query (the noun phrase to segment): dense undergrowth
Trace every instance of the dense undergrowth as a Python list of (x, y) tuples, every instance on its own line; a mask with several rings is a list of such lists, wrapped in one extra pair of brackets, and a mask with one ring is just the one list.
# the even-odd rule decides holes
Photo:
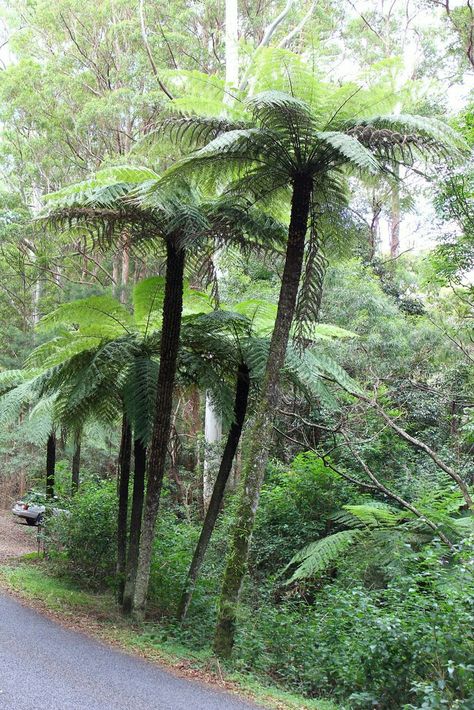
[[(284, 569), (302, 546), (342, 527), (337, 514), (345, 504), (363, 505), (365, 497), (310, 455), (299, 455), (290, 467), (269, 469), (254, 538), (250, 574), (245, 588), (237, 641), (230, 667), (235, 671), (251, 673), (286, 690), (312, 698), (330, 698), (345, 708), (468, 709), (474, 707), (473, 663), (474, 637), (472, 550), (467, 541), (458, 545), (454, 556), (449, 557), (438, 539), (392, 529), (388, 538), (381, 529), (368, 531), (363, 543), (343, 553), (311, 581), (288, 584), (290, 573)], [(150, 592), (150, 619), (144, 636), (157, 643), (176, 642), (194, 651), (209, 651), (215, 617), (228, 528), (232, 517), (232, 500), (228, 504), (217, 530), (185, 624), (175, 621), (176, 606), (199, 530), (199, 521), (187, 518), (166, 496), (156, 533)], [(46, 547), (50, 566), (55, 574), (70, 576), (80, 588), (113, 589), (116, 510), (114, 483), (90, 483), (70, 503), (70, 515), (54, 517), (47, 527)]]

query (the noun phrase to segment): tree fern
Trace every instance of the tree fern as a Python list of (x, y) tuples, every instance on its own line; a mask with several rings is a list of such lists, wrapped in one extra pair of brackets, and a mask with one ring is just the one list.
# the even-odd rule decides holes
[[(333, 516), (334, 522), (343, 529), (306, 546), (294, 556), (283, 572), (298, 565), (287, 583), (318, 577), (328, 567), (336, 565), (350, 547), (354, 547), (354, 555), (360, 547), (365, 564), (371, 564), (389, 569), (396, 562), (395, 557), (398, 549), (403, 550), (411, 544), (427, 543), (436, 536), (436, 531), (426, 524), (423, 517), (418, 517), (406, 510), (400, 510), (377, 501), (373, 501), (364, 504), (345, 505), (341, 511)], [(472, 516), (459, 517), (459, 509), (453, 509), (448, 513), (451, 506), (448, 500), (446, 513), (436, 519), (433, 507), (421, 509), (431, 521), (436, 521), (444, 529), (455, 534), (456, 538), (460, 539), (472, 531)], [(420, 510), (420, 503), (416, 501), (416, 506)]]
[(373, 503), (362, 505), (346, 505), (342, 508), (352, 516), (354, 525), (372, 528), (382, 527), (386, 528), (398, 525), (403, 517), (406, 517), (406, 512), (402, 513), (384, 504)]

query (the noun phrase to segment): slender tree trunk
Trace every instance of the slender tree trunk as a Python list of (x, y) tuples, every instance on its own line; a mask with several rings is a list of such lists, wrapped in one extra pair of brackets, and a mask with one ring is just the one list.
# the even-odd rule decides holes
[(129, 543), (126, 568), (126, 576), (122, 607), (124, 614), (128, 615), (131, 613), (133, 592), (136, 577), (139, 549), (145, 487), (146, 457), (146, 448), (141, 440), (137, 439), (134, 442), (134, 471), (132, 505), (130, 523)]
[(230, 89), (238, 87), (239, 66), (238, 45), (238, 4), (237, 0), (225, 0), (225, 78), (226, 88)]
[(160, 349), (160, 361), (155, 416), (151, 443), (149, 451), (148, 472), (148, 481), (142, 526), (138, 564), (133, 601), (132, 612), (135, 618), (140, 619), (144, 617), (148, 588), (155, 528), (166, 461), (167, 448), (171, 424), (173, 395), (181, 326), (185, 253), (183, 249), (178, 249), (168, 241), (167, 246), (166, 281), (163, 309), (162, 335)]
[(113, 255), (112, 268), (112, 275), (113, 285), (112, 283), (113, 290), (115, 297), (119, 291), (120, 274), (119, 261), (119, 256), (117, 253)]
[(178, 619), (184, 620), (190, 605), (197, 578), (213, 531), (219, 514), (226, 486), (240, 439), (247, 410), (250, 381), (249, 370), (245, 364), (241, 364), (238, 369), (234, 409), (234, 420), (229, 431), (216, 480), (201, 532), (186, 580), (184, 589), (178, 609)]
[(54, 497), (55, 479), (56, 448), (56, 436), (53, 431), (49, 436), (47, 442), (46, 469), (46, 495), (49, 499)]
[(121, 284), (120, 295), (120, 299), (121, 303), (126, 303), (127, 297), (127, 291), (129, 279), (130, 263), (130, 242), (128, 234), (123, 244), (122, 259)]
[(126, 554), (127, 544), (127, 530), (128, 500), (131, 458), (131, 427), (125, 415), (124, 414), (122, 422), (121, 445), (120, 444), (119, 463), (118, 500), (117, 529), (117, 562), (116, 571), (118, 583), (117, 596), (119, 604), (122, 604), (125, 581)]
[(370, 226), (369, 239), (369, 260), (373, 261), (375, 257), (380, 239), (380, 220), (382, 208), (382, 204), (376, 196), (375, 191), (372, 200), (372, 218)]
[(180, 477), (179, 472), (179, 439), (175, 424), (173, 421), (171, 429), (169, 444), (168, 448), (170, 461), (169, 470), (169, 476), (175, 487), (175, 493), (172, 491), (173, 500), (185, 509), (187, 505), (187, 490)]
[(79, 488), (80, 482), (80, 471), (81, 449), (81, 435), (77, 434), (75, 438), (74, 445), (74, 452), (72, 460), (72, 478), (71, 491), (73, 495), (76, 493)]
[(391, 203), (390, 226), (390, 256), (394, 258), (398, 257), (400, 252), (400, 230), (401, 216), (400, 193), (399, 179), (400, 169), (398, 165), (394, 167), (397, 177), (397, 182), (391, 187)]
[(212, 494), (214, 482), (215, 467), (212, 465), (216, 458), (216, 448), (222, 437), (222, 420), (219, 414), (215, 409), (211, 397), (206, 393), (204, 430), (205, 438), (204, 463), (203, 470), (203, 510), (205, 515), (208, 508)]
[(218, 619), (214, 641), (214, 650), (219, 656), (229, 657), (233, 648), (237, 607), (243, 580), (246, 572), (250, 541), (273, 434), (273, 418), (279, 402), (279, 379), (285, 356), (295, 309), (303, 262), (305, 239), (311, 200), (312, 182), (311, 178), (301, 176), (294, 179), (290, 221), (285, 263), (281, 286), (276, 320), (272, 336), (261, 395), (254, 422), (250, 434), (250, 443), (245, 462), (243, 476), (244, 482), (230, 541), (229, 554), (225, 571), (220, 601)]

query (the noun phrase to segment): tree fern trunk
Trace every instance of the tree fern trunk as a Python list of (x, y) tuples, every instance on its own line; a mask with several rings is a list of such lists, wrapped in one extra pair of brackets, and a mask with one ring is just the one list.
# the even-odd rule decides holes
[(173, 394), (180, 334), (183, 294), (183, 284), (185, 252), (168, 242), (167, 247), (166, 279), (163, 309), (162, 334), (160, 349), (160, 360), (156, 406), (152, 437), (149, 450), (148, 473), (148, 481), (142, 526), (139, 555), (132, 610), (134, 617), (140, 620), (144, 615), (148, 588), (155, 528), (164, 472), (171, 423)]
[(50, 498), (54, 497), (55, 479), (56, 448), (56, 436), (53, 431), (49, 436), (47, 442), (46, 467), (46, 496)]
[(118, 509), (117, 518), (117, 562), (116, 571), (118, 583), (117, 596), (119, 604), (122, 604), (125, 580), (126, 553), (127, 545), (127, 528), (128, 498), (131, 460), (131, 428), (125, 414), (122, 421), (122, 428), (119, 461)]
[(146, 448), (141, 440), (136, 439), (134, 443), (134, 471), (132, 505), (130, 523), (129, 545), (127, 558), (125, 587), (123, 597), (122, 608), (125, 615), (131, 614), (133, 591), (136, 577), (141, 529), (145, 484), (146, 460)]
[(178, 609), (178, 619), (184, 620), (190, 605), (197, 578), (213, 531), (219, 514), (226, 486), (240, 439), (247, 410), (250, 383), (249, 370), (245, 364), (241, 364), (238, 369), (234, 409), (234, 419), (228, 434), (218, 473), (201, 532), (186, 580), (184, 589)]
[(284, 361), (296, 304), (304, 256), (304, 249), (311, 198), (312, 180), (306, 177), (298, 177), (294, 182), (286, 256), (280, 291), (277, 315), (271, 341), (263, 385), (254, 423), (250, 433), (250, 444), (247, 453), (243, 472), (244, 482), (230, 541), (230, 548), (222, 588), (217, 626), (214, 641), (214, 652), (223, 657), (229, 657), (233, 648), (237, 607), (243, 580), (246, 572), (250, 541), (273, 433), (273, 417), (279, 401), (279, 377)]

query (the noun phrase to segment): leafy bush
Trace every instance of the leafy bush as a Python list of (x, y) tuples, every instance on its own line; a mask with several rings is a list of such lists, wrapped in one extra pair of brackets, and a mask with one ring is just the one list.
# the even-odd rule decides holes
[(199, 530), (189, 522), (180, 520), (172, 512), (162, 508), (158, 517), (154, 544), (149, 591), (149, 598), (152, 604), (164, 614), (172, 614), (179, 598), (179, 594), (183, 586)]
[(346, 502), (356, 502), (359, 496), (358, 492), (328, 468), (323, 463), (314, 453), (302, 453), (296, 457), (289, 469), (270, 469), (270, 476), (262, 491), (252, 549), (252, 559), (254, 567), (267, 571), (278, 571), (302, 547), (328, 533), (333, 524), (331, 518)]
[(49, 545), (52, 555), (58, 557), (58, 553), (68, 561), (69, 571), (91, 584), (98, 585), (108, 581), (114, 573), (116, 557), (116, 534), (117, 500), (115, 482), (104, 481), (99, 483), (85, 484), (77, 495), (70, 500), (68, 512), (51, 518), (48, 528)]

